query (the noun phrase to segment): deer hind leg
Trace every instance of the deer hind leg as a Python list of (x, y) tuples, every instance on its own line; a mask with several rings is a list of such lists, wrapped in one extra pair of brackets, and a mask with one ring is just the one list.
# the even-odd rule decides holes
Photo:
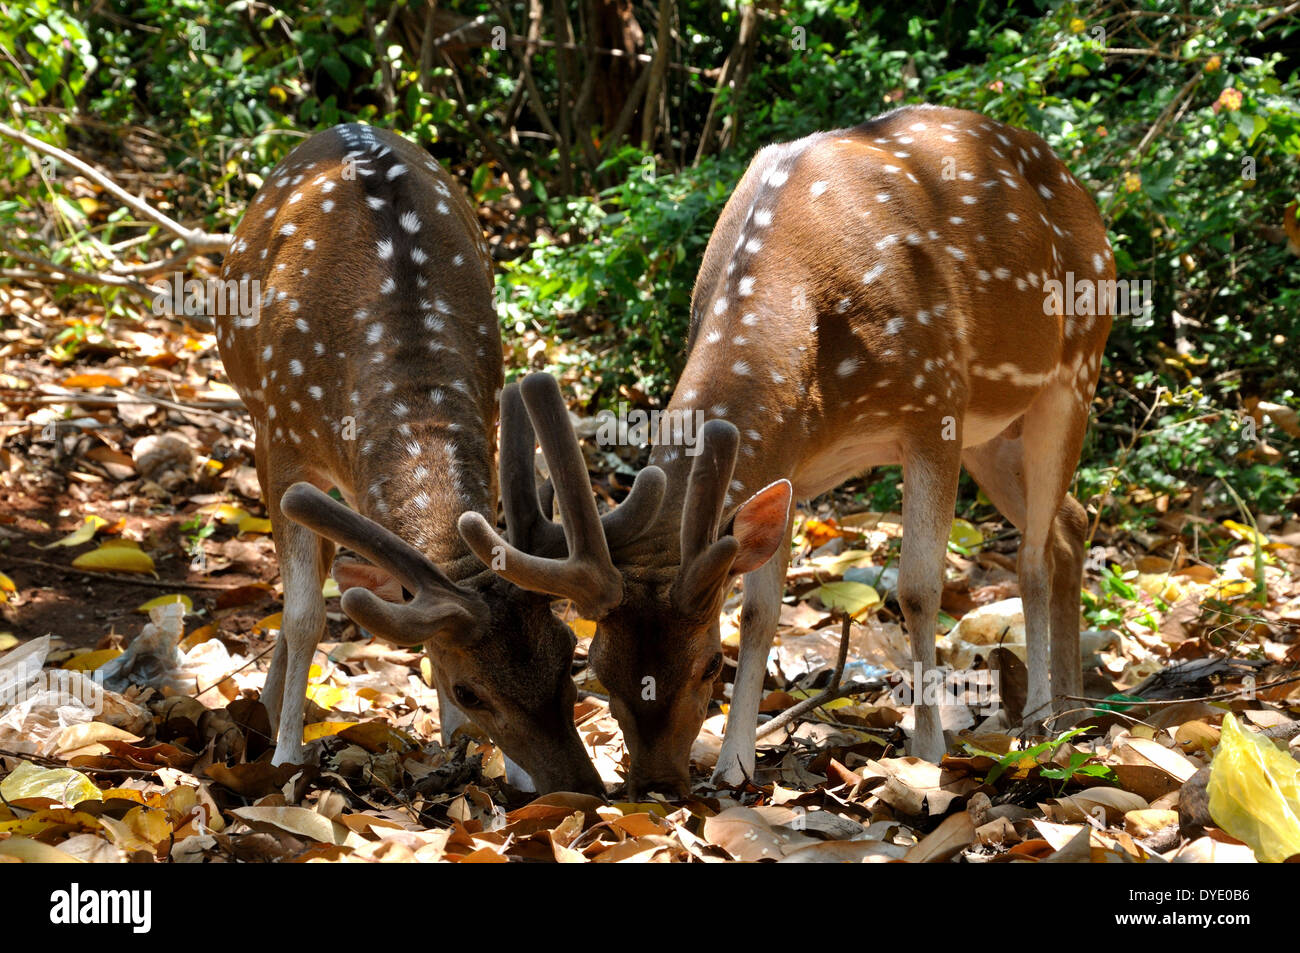
[[(942, 589), (944, 561), (953, 518), (960, 467), (960, 440), (937, 439), (903, 448), (903, 533), (899, 581), (899, 599), (907, 626), (914, 663), (913, 704), (915, 727), (909, 750), (912, 755), (935, 763), (947, 752), (939, 709), (928, 691), (938, 684), (932, 674), (936, 668), (935, 633)], [(937, 435), (941, 432), (937, 425), (932, 431)]]
[[(1083, 684), (1080, 651), (1080, 605), (1087, 525), (1086, 509), (1072, 495), (1065, 493), (1056, 516), (1052, 544), (1051, 640), (1051, 680), (1054, 712), (1066, 712), (1079, 707), (1079, 702), (1070, 700), (1067, 696), (1081, 697)], [(1053, 726), (1057, 731), (1075, 722), (1073, 718), (1057, 718)], [(1077, 462), (1077, 455), (1071, 462), (1070, 473)]]
[[(1051, 693), (1054, 710), (1062, 710), (1067, 695), (1078, 695), (1081, 690), (1081, 669), (1079, 663), (1079, 606), (1086, 526), (1086, 510), (1066, 492), (1060, 501), (1050, 531), (1050, 540), (1046, 555), (1050, 583), (1049, 614)], [(1020, 434), (1013, 438), (999, 437), (963, 452), (963, 463), (985, 494), (1005, 517), (1024, 533), (1027, 525), (1027, 501), (1024, 442)], [(1074, 458), (1067, 458), (1068, 447), (1060, 451), (1065, 470), (1072, 474)], [(1030, 607), (1026, 602), (1027, 631)], [(1022, 596), (1028, 584), (1022, 579)], [(1022, 548), (1021, 570), (1025, 567)], [(1041, 670), (1038, 677), (1046, 678)]]
[(755, 768), (756, 726), (768, 656), (777, 629), (786, 570), (788, 565), (794, 514), (786, 530), (785, 543), (765, 564), (744, 576), (739, 659), (724, 737), (713, 778), (715, 785), (735, 785), (752, 776)]
[(1066, 493), (1081, 449), (1088, 411), (1068, 386), (1054, 385), (1040, 394), (1025, 414), (1020, 435), (1016, 439), (999, 438), (965, 452), (965, 465), (993, 502), (1022, 532), (1018, 569), (1026, 632), (1029, 688), (1024, 715), (1025, 725), (1038, 726), (1063, 706), (1064, 696), (1078, 694), (1081, 683), (1078, 619), (1086, 519), (1082, 506)]
[(302, 731), (307, 681), (312, 657), (324, 631), (325, 601), (321, 590), (334, 553), (334, 544), (280, 514), (278, 504), (270, 506), (276, 552), (279, 560), (284, 594), (284, 607), (282, 627), (267, 680), (267, 706), (274, 702), (278, 715), (272, 715), (277, 741), (273, 764), (298, 763), (302, 760)]

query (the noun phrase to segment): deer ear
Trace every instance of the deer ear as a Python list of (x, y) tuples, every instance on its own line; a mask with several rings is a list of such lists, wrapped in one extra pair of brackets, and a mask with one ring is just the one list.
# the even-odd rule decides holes
[(734, 575), (744, 574), (759, 568), (767, 562), (786, 538), (792, 500), (792, 486), (789, 480), (781, 479), (760, 490), (744, 502), (733, 518), (731, 531), (740, 545), (730, 572)]
[(386, 602), (404, 602), (402, 586), (389, 572), (375, 565), (348, 560), (336, 560), (332, 567), (331, 573), (342, 593), (357, 587), (368, 589)]

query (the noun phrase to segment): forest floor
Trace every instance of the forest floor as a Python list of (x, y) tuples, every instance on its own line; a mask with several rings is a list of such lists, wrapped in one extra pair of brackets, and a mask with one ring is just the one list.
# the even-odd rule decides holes
[[(716, 685), (716, 702), (692, 753), (696, 791), (684, 801), (619, 801), (627, 758), (601, 686), (585, 663), (593, 625), (558, 606), (580, 637), (574, 672), (582, 694), (575, 717), (612, 800), (563, 793), (537, 799), (506, 784), (502, 754), (484, 736), (440, 746), (436, 700), (422, 655), (369, 640), (341, 612), (334, 592), (309, 691), (310, 765), (272, 768), (268, 720), (258, 698), (282, 603), (275, 556), (252, 465), (250, 425), (224, 378), (212, 335), (162, 318), (139, 325), (66, 316), (36, 293), (0, 286), (0, 314), (14, 318), (0, 343), (0, 688), (23, 652), (48, 686), (111, 663), (144, 632), (128, 681), (94, 712), (54, 691), (0, 709), (0, 860), (71, 855), (91, 860), (616, 861), (631, 860), (1218, 861), (1287, 856), (1300, 850), (1285, 833), (1245, 846), (1235, 814), (1209, 815), (1206, 784), (1229, 792), (1269, 766), (1268, 752), (1245, 757), (1262, 732), (1284, 747), (1300, 736), (1300, 522), (1257, 514), (1259, 529), (1164, 503), (1154, 532), (1125, 535), (1099, 517), (1086, 583), (1085, 694), (1107, 705), (1078, 704), (1086, 731), (1026, 739), (1013, 730), (1024, 695), (1024, 640), (1014, 568), (1017, 535), (987, 507), (987, 520), (955, 521), (944, 589), (940, 658), (954, 669), (996, 673), (999, 696), (990, 700), (976, 678), (944, 714), (953, 743), (941, 766), (903, 756), (911, 712), (897, 688), (911, 661), (890, 587), (902, 530), (898, 513), (862, 511), (851, 488), (803, 507), (762, 711), (773, 716), (831, 686), (841, 635), (848, 636), (847, 694), (815, 707), (762, 740), (754, 778), (738, 789), (711, 787), (733, 663)], [(630, 460), (585, 442), (594, 488), (606, 501), (618, 497)], [(734, 664), (739, 600), (733, 596), (723, 615), (724, 644)], [(1214, 751), (1239, 757), (1240, 770), (1208, 772)], [(187, 599), (183, 613), (147, 604)]]

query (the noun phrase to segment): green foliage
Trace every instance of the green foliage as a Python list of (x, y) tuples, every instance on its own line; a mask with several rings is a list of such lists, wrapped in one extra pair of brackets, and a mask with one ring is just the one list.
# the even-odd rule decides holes
[(499, 309), (505, 329), (520, 333), (531, 323), (548, 335), (575, 339), (588, 375), (598, 381), (600, 391), (612, 397), (618, 385), (636, 384), (652, 394), (667, 394), (682, 366), (687, 338), (690, 290), (713, 224), (730, 194), (732, 183), (742, 166), (735, 158), (713, 159), (676, 173), (657, 174), (651, 157), (629, 148), (605, 164), (625, 169), (617, 184), (601, 192), (597, 198), (548, 203), (548, 214), (570, 224), (578, 238), (568, 246), (545, 238), (534, 244), (528, 257), (503, 265), (498, 276)]
[(1085, 589), (1082, 594), (1084, 616), (1090, 629), (1113, 630), (1121, 627), (1126, 621), (1155, 632), (1159, 623), (1151, 610), (1163, 612), (1169, 608), (1163, 600), (1152, 596), (1137, 586), (1135, 582), (1139, 574), (1136, 570), (1124, 571), (1110, 564), (1099, 575), (1095, 594)]
[(1113, 784), (1118, 784), (1118, 778), (1110, 766), (1098, 763), (1089, 763), (1095, 756), (1086, 752), (1072, 752), (1068, 764), (1064, 766), (1049, 767), (1043, 766), (1039, 771), (1040, 777), (1050, 780), (1058, 780), (1062, 783), (1057, 793), (1063, 792), (1069, 784), (1079, 778), (1098, 778)]
[[(1212, 505), (1229, 505), (1229, 485), (1257, 511), (1282, 512), (1300, 494), (1300, 444), (1272, 428), (1259, 434), (1276, 454), (1242, 438), (1243, 409), (1250, 398), (1300, 404), (1300, 363), (1284, 359), (1300, 336), (1300, 296), (1293, 257), (1273, 238), (1300, 179), (1300, 84), (1296, 19), (1253, 4), (1158, 0), (1135, 9), (1089, 2), (867, 4), (858, 0), (791, 0), (776, 14), (764, 6), (747, 81), (719, 101), (728, 148), (693, 164), (714, 91), (714, 70), (731, 54), (741, 10), (736, 1), (678, 0), (663, 131), (649, 156), (638, 148), (640, 116), (619, 139), (598, 120), (572, 128), (567, 151), (555, 139), (561, 93), (558, 52), (538, 49), (522, 86), (519, 49), (495, 42), (496, 32), (516, 38), (527, 32), (528, 3), (466, 0), (436, 6), (454, 21), (483, 20), (446, 47), (421, 45), (424, 1), (327, 0), (270, 7), (241, 0), (126, 0), (114, 5), (27, 0), (0, 10), (0, 74), (12, 125), (73, 149), (137, 128), (174, 175), (175, 212), (187, 221), (229, 229), (272, 165), (310, 132), (352, 119), (397, 128), (458, 172), (479, 204), (513, 202), (498, 277), (498, 310), (507, 335), (538, 334), (558, 342), (545, 360), (605, 403), (630, 388), (664, 402), (684, 361), (692, 283), (712, 227), (749, 158), (762, 145), (864, 120), (900, 104), (927, 101), (974, 109), (1041, 134), (1097, 198), (1110, 229), (1121, 278), (1151, 280), (1156, 304), (1148, 322), (1120, 318), (1111, 335), (1099, 406), (1107, 427), (1091, 434), (1075, 490), (1132, 529), (1155, 519), (1132, 491), (1176, 495), (1194, 485)], [(94, 247), (135, 235), (142, 227), (121, 210), (97, 218), (69, 188), (67, 179), (6, 145), (0, 170), (0, 229), (26, 252), (44, 255), (52, 237), (33, 223), (53, 220), (60, 264), (90, 267)], [(864, 490), (876, 509), (893, 508), (896, 478), (886, 472)], [(101, 293), (110, 316), (129, 313), (130, 295)], [(647, 38), (656, 3), (632, 7)]]
[[(968, 743), (964, 743), (974, 754), (984, 754), (997, 758), (997, 763), (990, 770), (985, 780), (985, 784), (993, 784), (1008, 770), (1021, 765), (1035, 766), (1041, 756), (1048, 755), (1071, 739), (1089, 730), (1086, 726), (1068, 730), (1055, 738), (1021, 750), (1013, 750), (1000, 757), (978, 749)], [(1054, 770), (1050, 765), (1045, 770)], [(1040, 775), (1044, 769), (1039, 767)]]

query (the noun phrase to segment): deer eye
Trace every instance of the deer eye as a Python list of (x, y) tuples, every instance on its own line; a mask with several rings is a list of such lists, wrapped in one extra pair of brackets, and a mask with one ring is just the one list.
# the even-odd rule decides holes
[(457, 705), (464, 709), (471, 709), (484, 707), (484, 703), (476, 693), (463, 684), (456, 684), (453, 688), (453, 693)]
[(702, 676), (702, 680), (707, 681), (714, 679), (721, 670), (723, 658), (722, 653), (719, 652), (714, 655), (705, 668)]

